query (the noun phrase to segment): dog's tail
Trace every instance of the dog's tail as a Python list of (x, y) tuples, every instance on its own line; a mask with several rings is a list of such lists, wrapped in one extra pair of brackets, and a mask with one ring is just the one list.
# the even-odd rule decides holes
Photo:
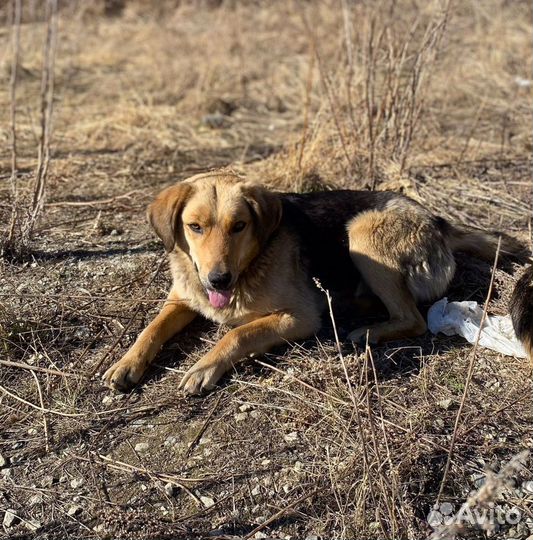
[(510, 312), (515, 332), (518, 338), (523, 344), (529, 358), (533, 360), (533, 265), (530, 265), (518, 281), (513, 291), (510, 303)]
[(499, 240), (501, 237), (500, 252), (500, 256), (505, 257), (509, 257), (518, 261), (523, 260), (525, 256), (525, 246), (517, 240), (503, 233), (493, 232), (487, 232), (464, 226), (459, 226), (446, 223), (446, 234), (449, 245), (453, 252), (458, 251), (462, 251), (473, 255), (489, 262), (494, 262)]

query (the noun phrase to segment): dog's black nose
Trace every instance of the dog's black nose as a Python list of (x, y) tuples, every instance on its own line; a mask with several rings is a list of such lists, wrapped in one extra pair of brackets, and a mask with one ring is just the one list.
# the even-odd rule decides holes
[(223, 273), (221, 272), (213, 271), (208, 274), (208, 279), (210, 284), (213, 288), (222, 290), (227, 289), (231, 282), (232, 276), (230, 272)]

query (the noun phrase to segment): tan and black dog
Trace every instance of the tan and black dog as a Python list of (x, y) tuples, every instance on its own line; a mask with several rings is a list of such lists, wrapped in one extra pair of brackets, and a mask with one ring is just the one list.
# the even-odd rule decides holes
[[(148, 208), (149, 220), (168, 252), (173, 282), (168, 298), (161, 310), (122, 359), (107, 370), (103, 379), (113, 388), (126, 389), (139, 381), (163, 344), (199, 315), (234, 327), (200, 360), (185, 375), (179, 386), (191, 395), (212, 388), (223, 374), (240, 360), (253, 353), (262, 353), (279, 344), (312, 336), (319, 329), (325, 296), (316, 287), (313, 278), (318, 278), (325, 289), (333, 290), (350, 286), (355, 290), (361, 282), (376, 295), (388, 310), (390, 320), (354, 330), (348, 338), (356, 341), (368, 334), (373, 343), (423, 334), (426, 330), (425, 321), (417, 307), (417, 303), (436, 299), (444, 293), (455, 272), (454, 252), (459, 249), (491, 261), (495, 258), (496, 235), (455, 226), (431, 213), (418, 203), (397, 193), (342, 190), (303, 194), (277, 193), (227, 172), (222, 171), (198, 175), (165, 189)], [(529, 304), (521, 296), (515, 300), (513, 313), (518, 333), (531, 352), (531, 279), (522, 286), (529, 291)], [(512, 252), (513, 242), (502, 247)]]

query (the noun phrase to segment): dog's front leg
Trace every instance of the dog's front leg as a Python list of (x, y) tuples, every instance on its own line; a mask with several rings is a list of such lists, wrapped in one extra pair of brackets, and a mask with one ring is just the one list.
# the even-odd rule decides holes
[(180, 384), (180, 388), (190, 394), (197, 394), (204, 390), (212, 389), (223, 374), (231, 368), (233, 364), (253, 353), (261, 353), (266, 352), (274, 346), (282, 344), (288, 340), (293, 340), (305, 338), (313, 334), (319, 327), (318, 317), (314, 318), (304, 317), (300, 318), (288, 313), (279, 312), (260, 318), (229, 331), (215, 346), (186, 373)]
[(181, 300), (171, 292), (160, 312), (138, 337), (134, 344), (125, 355), (105, 372), (103, 379), (108, 386), (114, 389), (125, 390), (138, 382), (159, 351), (163, 344), (187, 325), (198, 315), (188, 307), (187, 303)]

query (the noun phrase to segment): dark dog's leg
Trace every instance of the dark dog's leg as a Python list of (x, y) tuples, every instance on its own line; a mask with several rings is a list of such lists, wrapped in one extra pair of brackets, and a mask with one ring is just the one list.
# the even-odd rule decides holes
[(196, 313), (188, 308), (187, 304), (171, 293), (160, 312), (139, 336), (128, 352), (116, 363), (107, 370), (103, 377), (106, 384), (111, 388), (125, 390), (138, 382), (159, 351), (162, 345), (174, 335), (180, 331), (196, 317)]
[(273, 347), (284, 343), (289, 340), (302, 339), (308, 337), (318, 330), (320, 323), (319, 315), (313, 315), (299, 318), (287, 313), (275, 313), (260, 318), (229, 331), (215, 346), (186, 373), (180, 384), (180, 388), (191, 394), (196, 394), (214, 387), (221, 376), (231, 368), (233, 364), (251, 354), (266, 352)]

